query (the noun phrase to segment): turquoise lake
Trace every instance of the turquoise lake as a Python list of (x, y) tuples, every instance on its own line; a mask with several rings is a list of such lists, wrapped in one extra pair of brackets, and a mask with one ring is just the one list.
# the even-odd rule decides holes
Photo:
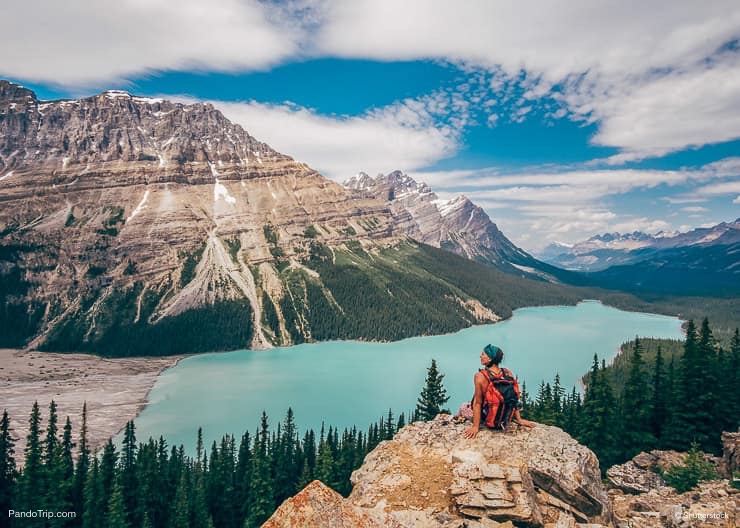
[(454, 411), (472, 395), (472, 378), (478, 368), (480, 350), (488, 343), (498, 344), (506, 353), (502, 365), (512, 370), (526, 385), (530, 395), (535, 396), (541, 379), (551, 382), (556, 372), (560, 374), (562, 384), (569, 391), (574, 385), (580, 388), (580, 377), (589, 370), (595, 353), (609, 362), (618, 352), (619, 345), (635, 336), (646, 337), (683, 338), (679, 319), (660, 315), (620, 311), (595, 301), (586, 301), (572, 307), (559, 306), (518, 309), (510, 319), (496, 324), (472, 327), (453, 334), (413, 338), (390, 343), (344, 342), (339, 341), (307, 344), (264, 351), (239, 351), (198, 355), (186, 358), (176, 366), (162, 373), (149, 395), (149, 404), (136, 420), (138, 440), (163, 435), (170, 445), (183, 444), (188, 452), (194, 452), (197, 429), (202, 426), (206, 446), (228, 432), (240, 436), (247, 430), (254, 433), (265, 410), (272, 426), (283, 419), (288, 408), (292, 406), (299, 429), (320, 428), (322, 421), (342, 429), (356, 424), (361, 431), (392, 408), (395, 416), (414, 408), (432, 358), (436, 359), (450, 399), (447, 406)]

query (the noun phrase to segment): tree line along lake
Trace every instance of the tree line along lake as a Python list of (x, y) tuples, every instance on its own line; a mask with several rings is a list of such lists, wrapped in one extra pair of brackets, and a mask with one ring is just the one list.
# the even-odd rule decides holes
[(595, 301), (585, 301), (573, 306), (554, 306), (518, 309), (510, 319), (494, 324), (474, 326), (452, 334), (418, 337), (387, 343), (336, 341), (306, 344), (263, 351), (247, 350), (197, 355), (186, 358), (160, 376), (148, 397), (148, 404), (135, 421), (138, 439), (163, 436), (170, 445), (184, 445), (187, 452), (194, 454), (198, 427), (202, 427), (205, 446), (228, 432), (238, 437), (246, 431), (254, 432), (258, 428), (261, 415), (265, 410), (272, 425), (283, 419), (288, 408), (293, 409), (299, 430), (313, 429), (318, 432), (323, 423), (342, 429), (357, 426), (361, 431), (392, 409), (395, 416), (413, 410), (432, 358), (436, 360), (449, 396), (448, 407), (453, 411), (472, 396), (472, 377), (479, 367), (479, 353), (487, 343), (497, 344), (506, 352), (502, 365), (510, 369), (526, 386), (530, 396), (535, 396), (541, 381), (552, 382), (556, 372), (567, 392), (574, 386), (580, 389), (580, 378), (589, 370), (595, 354), (609, 362), (618, 352), (620, 345), (636, 336), (676, 339), (683, 338), (680, 320), (674, 317), (617, 310)]

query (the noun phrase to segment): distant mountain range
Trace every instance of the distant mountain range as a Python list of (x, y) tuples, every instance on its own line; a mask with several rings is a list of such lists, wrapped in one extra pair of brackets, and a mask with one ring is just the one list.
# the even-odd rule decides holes
[(662, 250), (693, 246), (704, 247), (716, 245), (727, 246), (740, 242), (740, 218), (732, 222), (723, 222), (711, 227), (699, 228), (683, 233), (669, 233), (659, 232), (653, 235), (637, 231), (625, 234), (611, 233), (596, 235), (584, 241), (573, 244), (566, 244), (558, 242), (548, 245), (537, 255), (541, 260), (564, 269), (579, 271), (599, 271), (613, 266), (634, 263), (645, 259)]
[(609, 233), (592, 237), (585, 241), (571, 245), (551, 244), (540, 254), (540, 258), (555, 265), (573, 270), (586, 271), (585, 284), (642, 293), (689, 295), (731, 296), (740, 294), (740, 218), (732, 222), (723, 222), (711, 227), (699, 228), (683, 233), (659, 233), (654, 235), (638, 232), (625, 234)]

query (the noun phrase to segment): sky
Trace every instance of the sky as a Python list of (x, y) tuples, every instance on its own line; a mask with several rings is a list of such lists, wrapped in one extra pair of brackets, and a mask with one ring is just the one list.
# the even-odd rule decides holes
[(442, 199), (463, 194), (482, 207), (513, 242), (534, 253), (553, 241), (572, 243), (604, 232), (681, 231), (740, 218), (740, 4), (736, 1), (541, 0), (535, 3), (492, 0), (441, 1), (333, 0), (178, 0), (119, 0), (111, 4), (92, 0), (29, 0), (3, 7), (4, 28), (0, 35), (0, 77), (31, 87), (41, 99), (89, 96), (109, 88), (184, 101), (209, 101), (258, 139), (341, 182), (361, 171), (373, 175), (399, 169), (430, 185)]

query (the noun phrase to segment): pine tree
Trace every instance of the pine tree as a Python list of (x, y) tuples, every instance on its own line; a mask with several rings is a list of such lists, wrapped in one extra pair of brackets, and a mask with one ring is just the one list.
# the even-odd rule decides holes
[(565, 392), (561, 385), (559, 373), (556, 373), (552, 390), (552, 408), (554, 415), (554, 420), (556, 425), (562, 425), (563, 400)]
[[(709, 325), (708, 319), (704, 318), (699, 332), (698, 349), (698, 371), (694, 373), (692, 381), (695, 411), (693, 419), (695, 423), (694, 431), (695, 439), (703, 450), (717, 454), (721, 453), (720, 438), (716, 430), (717, 421), (722, 412), (718, 396), (719, 380), (717, 376), (717, 352), (716, 343)], [(697, 391), (696, 384), (697, 377), (701, 382), (702, 388)]]
[(684, 344), (684, 353), (674, 374), (673, 387), (667, 407), (668, 407), (668, 415), (664, 427), (662, 438), (663, 448), (685, 451), (697, 436), (697, 425), (694, 419), (695, 404), (687, 405), (687, 398), (695, 392), (695, 378), (700, 367), (699, 362), (698, 341), (694, 321), (689, 319), (686, 329), (686, 338)]
[(297, 457), (297, 435), (292, 408), (288, 408), (282, 429), (282, 433), (275, 446), (275, 455), (274, 459), (275, 469), (275, 501), (279, 504), (296, 493), (296, 482), (298, 474), (300, 470), (296, 463)]
[(392, 439), (395, 433), (393, 416), (392, 409), (389, 408), (387, 416), (385, 422), (385, 433), (384, 440), (388, 440)]
[(136, 444), (135, 427), (133, 421), (129, 421), (125, 427), (120, 462), (120, 486), (124, 504), (127, 515), (127, 523), (132, 526), (140, 525), (143, 520), (136, 515), (138, 509), (136, 501), (137, 500), (136, 463)]
[(417, 412), (419, 420), (428, 421), (433, 420), (440, 412), (446, 412), (443, 407), (449, 399), (443, 385), (444, 374), (440, 374), (437, 368), (436, 361), (432, 358), (431, 365), (427, 370), (427, 375), (424, 387), (417, 401), (416, 413)]
[(251, 491), (249, 499), (248, 512), (244, 527), (249, 528), (255, 528), (261, 525), (272, 513), (275, 505), (271, 471), (271, 461), (269, 455), (269, 437), (267, 415), (263, 412), (261, 420), (261, 428), (259, 434), (255, 436), (253, 452), (253, 464), (252, 481), (250, 485)]
[(0, 425), (0, 515), (7, 515), (8, 510), (13, 509), (15, 485), (17, 477), (17, 471), (14, 456), (14, 449), (15, 441), (10, 432), (10, 419), (7, 410), (5, 408)]
[(579, 426), (579, 440), (593, 451), (600, 461), (603, 472), (617, 460), (615, 434), (615, 420), (616, 416), (614, 410), (615, 405), (613, 393), (608, 380), (603, 372), (605, 365), (600, 369), (597, 356), (595, 355), (582, 407), (581, 422)]
[(653, 448), (655, 443), (655, 438), (652, 433), (652, 427), (650, 420), (652, 410), (649, 404), (650, 394), (647, 379), (643, 371), (642, 344), (636, 336), (632, 353), (630, 357), (630, 370), (623, 391), (620, 413), (621, 423), (621, 459), (627, 460), (641, 451)]
[[(240, 442), (235, 470), (234, 482), (236, 502), (239, 506), (239, 518), (242, 519), (246, 518), (251, 489), (250, 490), (253, 460), (252, 457), (250, 433), (246, 432), (242, 435)], [(195, 468), (198, 469), (198, 463)]]
[(398, 431), (402, 429), (406, 425), (404, 412), (403, 414), (403, 411), (399, 416), (396, 426), (396, 431)]
[(129, 528), (129, 525), (126, 519), (126, 514), (122, 491), (120, 482), (117, 480), (113, 483), (111, 495), (109, 500), (106, 518), (106, 522), (105, 526), (108, 528)]
[(175, 500), (172, 506), (172, 510), (170, 514), (170, 519), (169, 528), (190, 528), (190, 521), (191, 517), (189, 509), (190, 504), (186, 474), (183, 472), (180, 477), (175, 496)]
[[(75, 467), (74, 480), (72, 485), (71, 496), (72, 511), (80, 512), (84, 512), (84, 493), (85, 483), (90, 463), (90, 452), (87, 441), (87, 410), (85, 401), (82, 411), (82, 422), (79, 436), (77, 462)], [(76, 526), (82, 526), (83, 519), (80, 514), (70, 523)]]
[(29, 420), (29, 432), (27, 436), (27, 442), (24, 450), (25, 458), (24, 466), (21, 477), (19, 481), (19, 502), (24, 510), (35, 510), (42, 506), (38, 499), (40, 490), (43, 494), (43, 486), (44, 470), (42, 458), (43, 454), (43, 445), (40, 436), (40, 422), (41, 420), (38, 402), (34, 402)]
[(96, 528), (100, 526), (104, 526), (105, 512), (104, 506), (105, 502), (99, 468), (99, 462), (97, 456), (93, 456), (91, 466), (86, 478), (84, 490), (84, 500), (83, 523), (83, 528)]
[(666, 405), (666, 401), (668, 393), (668, 389), (664, 371), (664, 361), (660, 344), (657, 349), (653, 376), (652, 405), (651, 409), (652, 413), (650, 421), (652, 426), (652, 430), (653, 436), (657, 439), (661, 438), (666, 417), (667, 410)]

